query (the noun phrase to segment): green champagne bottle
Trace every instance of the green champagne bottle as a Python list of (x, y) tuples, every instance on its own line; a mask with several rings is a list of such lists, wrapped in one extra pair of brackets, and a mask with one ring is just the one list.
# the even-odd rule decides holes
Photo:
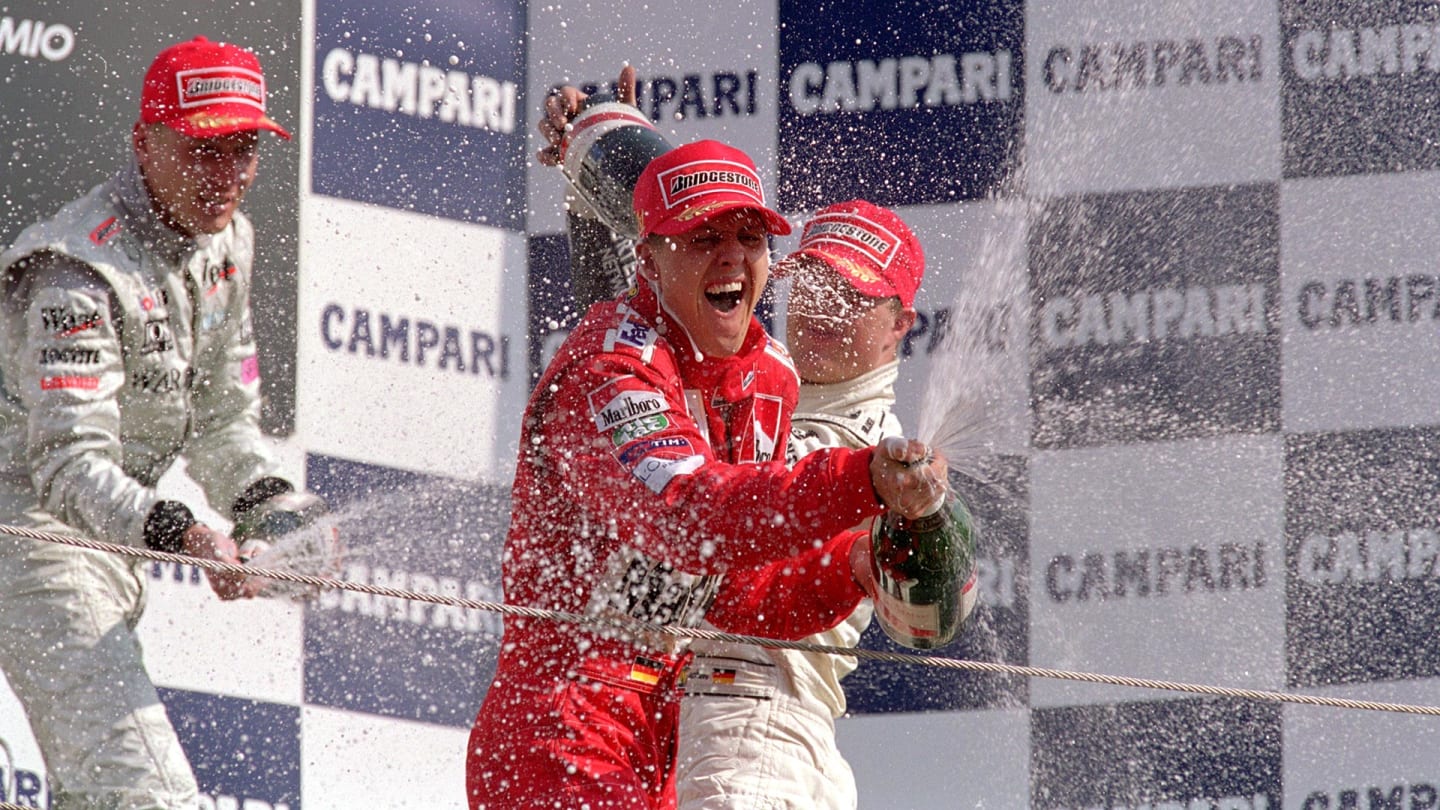
[(973, 610), (977, 597), (974, 522), (964, 503), (952, 493), (935, 513), (912, 520), (890, 511), (873, 520), (871, 531), (872, 571), (876, 586), (875, 613), (884, 632), (894, 641), (912, 649), (937, 649), (952, 642)]
[(561, 171), (599, 219), (614, 232), (632, 240), (638, 238), (639, 229), (633, 206), (633, 193), (640, 175), (653, 158), (669, 151), (673, 147), (638, 108), (618, 101), (610, 93), (598, 93), (588, 97), (571, 123), (561, 145)]

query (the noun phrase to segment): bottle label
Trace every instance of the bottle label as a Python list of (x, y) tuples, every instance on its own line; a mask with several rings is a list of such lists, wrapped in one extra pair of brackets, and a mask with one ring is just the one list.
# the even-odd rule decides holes
[(928, 604), (917, 604), (904, 602), (883, 591), (875, 599), (877, 610), (884, 624), (890, 629), (913, 638), (933, 638), (938, 637), (941, 624), (940, 605), (936, 603)]

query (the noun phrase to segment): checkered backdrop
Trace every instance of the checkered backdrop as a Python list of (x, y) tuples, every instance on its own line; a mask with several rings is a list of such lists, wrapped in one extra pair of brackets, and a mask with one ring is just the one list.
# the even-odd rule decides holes
[[(296, 447), (310, 485), (337, 502), (358, 553), (346, 575), (361, 581), (492, 599), (519, 413), (534, 372), (569, 326), (560, 178), (532, 161), (539, 98), (554, 84), (606, 88), (627, 61), (640, 71), (640, 105), (676, 143), (707, 137), (731, 141), (758, 159), (771, 197), (798, 224), (814, 207), (857, 196), (896, 207), (925, 244), (928, 270), (901, 372), (899, 414), (914, 429), (965, 386), (990, 385), (1002, 414), (986, 432), (990, 452), (963, 463), (988, 485), (966, 491), (983, 522), (982, 605), (970, 632), (944, 655), (1125, 675), (1412, 703), (1440, 704), (1437, 582), (1440, 354), (1439, 208), (1440, 6), (1404, 0), (886, 2), (739, 3), (716, 15), (675, 0), (632, 6), (564, 0), (543, 3), (314, 0), (302, 8)], [(867, 808), (1440, 808), (1439, 724), (1429, 719), (867, 663), (847, 682), (854, 714), (838, 724)], [(158, 566), (143, 632), (153, 671), (215, 807), (463, 807), (464, 735), (494, 663), (495, 617), (333, 593), (311, 605), (217, 605), (193, 570)], [(44, 799), (43, 768), (14, 705), (0, 700), (0, 735), (14, 750), (19, 800)], [(47, 59), (15, 32), (39, 13), (11, 3), (0, 39), (0, 70), (16, 77)], [(946, 339), (982, 311), (991, 363), (946, 352)], [(772, 301), (774, 329), (783, 330), (784, 286)], [(867, 646), (895, 649), (872, 627)]]

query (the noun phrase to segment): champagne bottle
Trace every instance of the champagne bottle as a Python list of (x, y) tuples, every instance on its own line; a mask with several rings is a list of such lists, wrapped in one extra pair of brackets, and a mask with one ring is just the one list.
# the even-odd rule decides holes
[(874, 520), (871, 529), (872, 572), (876, 586), (875, 613), (884, 632), (895, 642), (914, 649), (936, 649), (952, 642), (974, 608), (977, 597), (974, 526), (970, 512), (959, 498), (948, 494), (940, 509), (929, 515), (912, 520), (890, 511)]
[(617, 101), (612, 95), (597, 93), (587, 98), (561, 143), (561, 168), (574, 190), (596, 217), (613, 231), (632, 240), (637, 238), (639, 232), (633, 207), (634, 189), (640, 175), (652, 159), (673, 148), (637, 107)]

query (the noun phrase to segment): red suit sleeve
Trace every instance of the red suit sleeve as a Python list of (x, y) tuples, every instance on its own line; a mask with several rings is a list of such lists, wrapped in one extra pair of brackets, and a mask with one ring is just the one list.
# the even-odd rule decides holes
[(707, 619), (717, 628), (727, 632), (795, 641), (832, 628), (851, 613), (865, 596), (851, 572), (850, 554), (853, 543), (866, 541), (866, 532), (853, 530), (839, 534), (803, 555), (777, 561), (756, 569), (732, 570), (727, 576), (715, 602), (707, 614)]

